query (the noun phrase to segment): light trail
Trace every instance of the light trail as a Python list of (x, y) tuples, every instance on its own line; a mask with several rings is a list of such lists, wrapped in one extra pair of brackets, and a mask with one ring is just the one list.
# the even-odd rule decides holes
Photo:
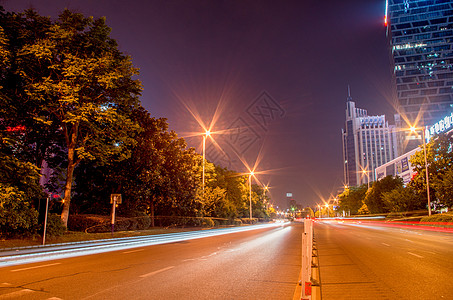
[(0, 254), (0, 267), (11, 266), (52, 260), (114, 251), (125, 250), (134, 248), (162, 244), (184, 241), (201, 238), (210, 237), (234, 233), (276, 227), (280, 227), (288, 224), (289, 222), (284, 223), (275, 223), (228, 228), (193, 231), (187, 232), (146, 236), (113, 239), (74, 243), (44, 246), (31, 249), (22, 249), (18, 251), (5, 251)]

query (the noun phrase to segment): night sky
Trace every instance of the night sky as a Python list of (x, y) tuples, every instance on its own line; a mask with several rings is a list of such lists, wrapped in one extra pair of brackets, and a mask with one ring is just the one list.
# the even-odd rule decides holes
[(343, 185), (341, 130), (344, 126), (348, 84), (357, 106), (368, 110), (369, 115), (384, 115), (393, 123), (393, 95), (389, 49), (383, 23), (385, 0), (339, 0), (267, 1), (243, 0), (232, 1), (202, 0), (171, 0), (165, 1), (135, 0), (0, 0), (0, 4), (8, 11), (19, 12), (33, 7), (42, 15), (55, 17), (65, 8), (94, 17), (105, 16), (121, 51), (131, 56), (135, 67), (141, 68), (139, 77), (144, 88), (141, 98), (142, 105), (154, 116), (167, 118), (171, 129), (175, 131), (201, 154), (201, 136), (193, 136), (193, 132), (204, 131), (194, 116), (208, 127), (215, 114), (216, 121), (211, 131), (230, 130), (225, 133), (212, 135), (224, 153), (215, 148), (212, 140), (207, 141), (207, 159), (240, 172), (248, 171), (243, 162), (252, 167), (258, 162), (255, 172), (266, 172), (256, 176), (260, 183), (269, 184), (272, 198), (277, 205), (286, 204), (286, 193), (293, 193), (293, 199), (305, 206), (313, 205), (327, 199)]

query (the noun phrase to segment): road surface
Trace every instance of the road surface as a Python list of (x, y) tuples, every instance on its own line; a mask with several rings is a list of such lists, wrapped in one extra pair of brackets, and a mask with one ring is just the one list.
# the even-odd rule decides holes
[(0, 268), (0, 299), (185, 299), (292, 299), (296, 288), (301, 266), (301, 233), (304, 227), (300, 224), (242, 232), (151, 246), (138, 247), (117, 251), (11, 266)]
[(383, 227), (369, 226), (364, 222), (317, 222), (314, 228), (319, 257), (322, 299), (453, 299), (453, 234), (437, 232), (404, 229), (393, 227)]

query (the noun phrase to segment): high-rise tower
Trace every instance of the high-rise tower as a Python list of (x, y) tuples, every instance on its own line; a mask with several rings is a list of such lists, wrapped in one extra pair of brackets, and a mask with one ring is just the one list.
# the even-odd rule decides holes
[(453, 0), (387, 0), (385, 21), (389, 38), (391, 43), (397, 92), (398, 109), (403, 119), (407, 119), (411, 125), (432, 125), (452, 109), (453, 105)]
[(348, 94), (346, 112), (346, 116), (345, 129), (342, 129), (344, 168), (344, 176), (345, 184), (351, 186), (356, 186), (373, 181), (375, 181), (375, 168), (392, 160), (398, 156), (396, 134), (394, 125), (389, 125), (385, 118), (385, 115), (375, 116), (368, 116), (367, 111), (356, 107), (349, 93)]

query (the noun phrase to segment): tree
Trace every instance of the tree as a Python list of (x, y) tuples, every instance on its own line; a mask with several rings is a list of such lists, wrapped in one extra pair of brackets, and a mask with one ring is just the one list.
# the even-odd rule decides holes
[(400, 186), (392, 190), (382, 193), (382, 199), (383, 203), (388, 211), (393, 212), (401, 212), (414, 210), (423, 208), (426, 204), (420, 196), (415, 192), (413, 188), (409, 187), (404, 187)]
[(433, 184), (437, 197), (441, 203), (445, 205), (450, 208), (453, 207), (453, 168), (451, 168), (446, 170), (442, 177), (442, 180), (436, 181)]
[[(426, 144), (426, 158), (428, 165), (428, 169), (430, 189), (430, 198), (433, 200), (438, 199), (447, 205), (451, 205), (451, 199), (448, 187), (449, 178), (453, 168), (453, 153), (451, 150), (453, 143), (453, 137), (442, 133)], [(426, 198), (427, 191), (426, 184), (426, 173), (424, 152), (422, 146), (420, 146), (421, 150), (415, 153), (410, 159), (411, 164), (416, 172), (416, 176), (412, 179), (410, 184), (420, 196)]]
[(64, 205), (61, 217), (66, 226), (68, 220), (74, 169), (83, 160), (96, 160), (101, 163), (113, 159), (123, 159), (128, 157), (127, 145), (133, 143), (133, 133), (139, 129), (130, 119), (129, 112), (139, 104), (138, 99), (141, 90), (140, 83), (131, 78), (139, 72), (132, 66), (130, 58), (119, 51), (116, 42), (109, 37), (110, 29), (106, 26), (104, 18), (95, 19), (65, 10), (46, 30), (44, 38), (34, 40), (22, 47), (18, 52), (18, 71), (24, 80), (24, 89), (29, 101), (29, 109), (41, 110), (37, 121), (43, 124), (58, 124), (61, 134), (64, 138), (64, 145), (67, 152), (66, 161), (67, 166), (64, 191)]
[(373, 183), (372, 187), (368, 191), (364, 200), (366, 206), (370, 213), (374, 214), (379, 213), (383, 213), (388, 212), (387, 208), (384, 204), (382, 197), (383, 192), (389, 192), (396, 188), (403, 186), (403, 180), (399, 177), (394, 177), (390, 175), (382, 179)]
[(339, 203), (340, 211), (350, 212), (350, 214), (357, 214), (359, 210), (363, 205), (363, 201), (367, 190), (367, 184), (362, 185), (357, 187), (350, 187), (346, 189), (343, 193), (339, 195)]

